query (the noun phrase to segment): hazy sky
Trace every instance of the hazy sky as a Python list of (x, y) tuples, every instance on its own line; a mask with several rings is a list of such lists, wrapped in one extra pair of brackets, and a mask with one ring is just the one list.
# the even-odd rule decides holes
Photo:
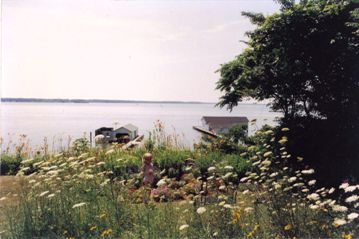
[(189, 1), (180, 0), (176, 1), (66, 0), (2, 0), (2, 68), (1, 97), (73, 98), (147, 100), (175, 100), (216, 102), (221, 93), (214, 89), (219, 76), (215, 72), (221, 64), (231, 60), (242, 51), (244, 44), (238, 41), (245, 39), (243, 33), (254, 28), (247, 19), (241, 16), (241, 11), (252, 11), (270, 14), (280, 8), (271, 0), (207, 1), (203, 0)]

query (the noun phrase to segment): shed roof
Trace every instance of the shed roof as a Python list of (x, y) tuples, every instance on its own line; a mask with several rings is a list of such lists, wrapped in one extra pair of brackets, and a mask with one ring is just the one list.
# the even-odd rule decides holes
[(132, 132), (138, 130), (138, 127), (131, 124), (127, 124), (125, 125), (120, 127), (116, 130), (123, 128), (124, 128)]
[(205, 123), (209, 125), (209, 127), (213, 129), (218, 128), (227, 128), (233, 126), (237, 124), (246, 123), (250, 122), (249, 121), (247, 117), (236, 117), (228, 116), (230, 117), (218, 116), (203, 116), (202, 118), (205, 122)]

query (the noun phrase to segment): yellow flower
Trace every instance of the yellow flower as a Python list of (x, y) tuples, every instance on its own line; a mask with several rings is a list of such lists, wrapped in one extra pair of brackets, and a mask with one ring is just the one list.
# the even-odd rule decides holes
[(240, 210), (236, 210), (232, 212), (232, 219), (231, 223), (234, 224), (235, 224), (239, 221), (240, 217)]
[(107, 216), (106, 213), (104, 213), (100, 215), (99, 218), (102, 219), (106, 217)]
[(101, 236), (104, 237), (110, 235), (112, 233), (112, 229), (110, 228), (106, 230), (104, 230), (101, 234)]
[(287, 224), (284, 228), (285, 231), (287, 231), (292, 229), (292, 225), (291, 224)]
[(91, 227), (90, 230), (91, 231), (95, 231), (97, 228), (97, 226), (95, 225)]
[(341, 237), (344, 239), (352, 239), (352, 235), (350, 233), (346, 234), (347, 233), (343, 232)]

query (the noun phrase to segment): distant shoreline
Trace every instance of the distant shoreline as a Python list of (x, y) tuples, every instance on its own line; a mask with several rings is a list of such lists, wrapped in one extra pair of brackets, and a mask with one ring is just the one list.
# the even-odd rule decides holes
[(173, 104), (216, 104), (212, 102), (182, 101), (157, 101), (135, 100), (120, 100), (98, 99), (55, 99), (35, 98), (0, 98), (0, 102), (13, 103), (152, 103)]

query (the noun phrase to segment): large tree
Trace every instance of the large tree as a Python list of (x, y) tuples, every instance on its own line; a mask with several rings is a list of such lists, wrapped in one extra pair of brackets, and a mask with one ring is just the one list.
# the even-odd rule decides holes
[[(251, 97), (258, 100), (271, 99), (270, 105), (273, 110), (284, 113), (281, 124), (294, 128), (293, 141), (295, 145), (291, 148), (298, 153), (304, 154), (310, 158), (309, 153), (321, 159), (310, 159), (321, 165), (324, 161), (323, 157), (332, 162), (327, 165), (334, 165), (333, 170), (336, 166), (335, 159), (327, 157), (346, 155), (336, 160), (349, 168), (359, 161), (359, 153), (353, 154), (353, 147), (359, 147), (359, 14), (357, 1), (326, 0), (303, 0), (298, 3), (290, 0), (280, 0), (282, 7), (280, 12), (269, 16), (255, 13), (242, 13), (258, 26), (254, 31), (247, 33), (249, 39), (247, 48), (231, 62), (222, 65), (220, 69), (220, 77), (216, 87), (223, 92), (219, 105), (231, 109), (246, 97)], [(321, 143), (313, 144), (324, 149), (324, 154), (313, 153), (314, 148), (302, 141), (310, 142), (321, 139)], [(328, 145), (336, 147), (335, 151), (325, 150)]]

